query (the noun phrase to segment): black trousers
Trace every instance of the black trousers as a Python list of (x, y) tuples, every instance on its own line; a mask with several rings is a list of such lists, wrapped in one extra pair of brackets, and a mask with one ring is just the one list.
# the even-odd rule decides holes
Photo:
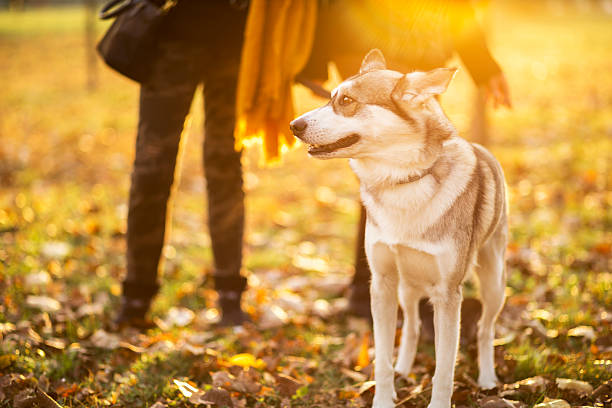
[(158, 268), (165, 235), (167, 208), (174, 179), (175, 169), (181, 134), (196, 88), (203, 82), (205, 111), (205, 134), (203, 154), (208, 200), (208, 218), (215, 268), (215, 277), (240, 286), (244, 279), (240, 277), (244, 220), (244, 195), (242, 187), (241, 153), (234, 150), (235, 100), (241, 48), (241, 43), (227, 44), (221, 39), (214, 39), (215, 44), (202, 44), (173, 40), (160, 44), (160, 55), (150, 80), (141, 86), (138, 131), (130, 191), (127, 233), (127, 275), (123, 284), (124, 295), (131, 297), (147, 297), (155, 294), (159, 286), (157, 282)]

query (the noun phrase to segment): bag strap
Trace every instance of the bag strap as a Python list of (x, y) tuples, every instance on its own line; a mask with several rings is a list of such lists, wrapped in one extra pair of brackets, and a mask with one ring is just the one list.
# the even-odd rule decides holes
[(100, 19), (105, 20), (117, 17), (125, 12), (129, 9), (137, 5), (137, 3), (149, 2), (157, 7), (165, 13), (175, 6), (178, 0), (164, 0), (160, 2), (162, 4), (156, 4), (156, 2), (151, 0), (109, 0), (102, 8), (98, 16)]
[(100, 11), (99, 16), (100, 19), (105, 20), (113, 18), (118, 16), (126, 11), (133, 6), (134, 6), (135, 0), (110, 0), (104, 5)]

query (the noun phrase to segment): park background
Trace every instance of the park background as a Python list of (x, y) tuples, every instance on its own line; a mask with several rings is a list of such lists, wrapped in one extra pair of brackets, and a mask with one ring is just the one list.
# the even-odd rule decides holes
[[(233, 406), (367, 406), (371, 398), (372, 353), (369, 326), (360, 320), (331, 318), (346, 303), (344, 293), (352, 272), (358, 213), (358, 184), (346, 161), (319, 161), (309, 158), (302, 146), (288, 152), (277, 166), (263, 166), (257, 145), (248, 148), (243, 157), (247, 210), (245, 257), (249, 286), (244, 305), (258, 325), (232, 330), (214, 330), (216, 294), (205, 277), (212, 267), (205, 215), (205, 181), (201, 167), (202, 99), (197, 95), (184, 133), (180, 175), (173, 201), (172, 229), (164, 250), (163, 285), (152, 311), (159, 327), (144, 334), (106, 331), (116, 308), (124, 266), (126, 205), (137, 118), (138, 85), (105, 68), (91, 49), (107, 25), (95, 19), (96, 2), (0, 2), (0, 407), (49, 403), (51, 397), (64, 406), (187, 407), (230, 396)], [(511, 240), (508, 253), (508, 298), (498, 324), (496, 356), (498, 376), (507, 384), (487, 397), (472, 386), (477, 373), (474, 344), (460, 347), (454, 401), (458, 407), (501, 403), (498, 396), (532, 405), (560, 397), (574, 405), (598, 405), (610, 400), (612, 368), (612, 75), (612, 6), (610, 1), (492, 1), (483, 13), (491, 50), (507, 75), (515, 108), (488, 112), (488, 145), (503, 165), (509, 186)], [(433, 345), (422, 341), (412, 379), (396, 381), (403, 406), (427, 406), (433, 369)], [(470, 139), (475, 96), (468, 74), (462, 69), (441, 102), (462, 136)], [(297, 86), (296, 105), (299, 113), (326, 103)], [(587, 381), (587, 385), (558, 378)]]

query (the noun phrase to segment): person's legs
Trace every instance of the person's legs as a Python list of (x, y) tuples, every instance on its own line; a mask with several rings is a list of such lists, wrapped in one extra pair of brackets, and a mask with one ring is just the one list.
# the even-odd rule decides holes
[(127, 234), (127, 275), (123, 283), (122, 309), (116, 322), (130, 324), (144, 318), (152, 298), (157, 292), (159, 286), (157, 280), (158, 267), (165, 234), (167, 205), (173, 182), (180, 137), (197, 83), (185, 70), (178, 70), (173, 67), (186, 65), (185, 57), (177, 47), (170, 47), (161, 54), (159, 62), (150, 81), (141, 87), (138, 131), (129, 198)]
[(208, 220), (215, 266), (214, 277), (215, 287), (219, 294), (219, 302), (222, 313), (221, 325), (233, 325), (242, 323), (246, 317), (242, 312), (240, 306), (241, 295), (246, 286), (246, 279), (240, 275), (242, 263), (242, 250), (244, 223), (244, 194), (242, 186), (241, 152), (235, 150), (234, 134), (236, 93), (238, 74), (240, 48), (236, 47), (235, 55), (219, 59), (206, 69), (204, 89), (205, 117), (204, 166), (207, 183), (208, 205)]

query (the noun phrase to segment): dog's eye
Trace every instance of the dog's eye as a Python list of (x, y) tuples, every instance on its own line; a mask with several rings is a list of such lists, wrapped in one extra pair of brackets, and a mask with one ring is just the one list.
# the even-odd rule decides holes
[(346, 95), (341, 98), (339, 103), (341, 106), (345, 106), (350, 104), (354, 102), (354, 100), (348, 96), (347, 97)]

